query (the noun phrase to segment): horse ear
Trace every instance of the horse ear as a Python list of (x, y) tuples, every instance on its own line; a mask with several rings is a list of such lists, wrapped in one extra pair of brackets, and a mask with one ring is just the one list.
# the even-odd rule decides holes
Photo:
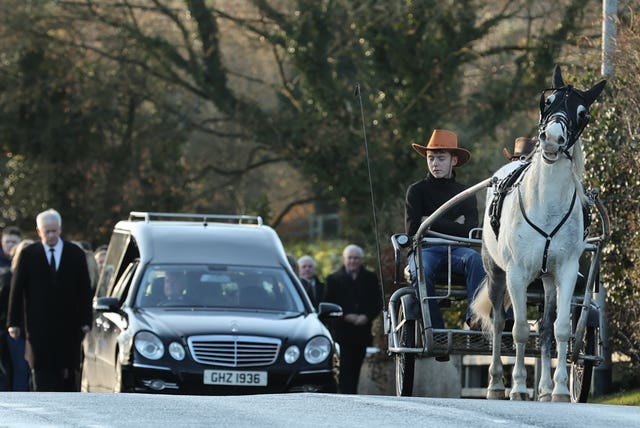
[(590, 105), (592, 104), (602, 91), (607, 82), (606, 80), (602, 80), (592, 87), (592, 88), (585, 92), (583, 94), (584, 97), (586, 102)]
[(557, 63), (554, 68), (553, 77), (553, 81), (552, 83), (554, 88), (559, 88), (565, 86), (561, 73), (560, 67)]

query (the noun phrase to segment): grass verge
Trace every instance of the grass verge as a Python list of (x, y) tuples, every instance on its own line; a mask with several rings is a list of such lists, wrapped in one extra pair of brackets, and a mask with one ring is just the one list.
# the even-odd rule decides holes
[(640, 389), (634, 389), (636, 390), (627, 391), (613, 394), (590, 398), (589, 402), (601, 404), (622, 405), (636, 406), (640, 406)]

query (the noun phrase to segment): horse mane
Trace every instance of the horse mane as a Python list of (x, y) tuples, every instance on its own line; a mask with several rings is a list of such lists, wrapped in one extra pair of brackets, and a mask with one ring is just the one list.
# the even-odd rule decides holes
[(583, 206), (584, 206), (588, 203), (588, 199), (585, 193), (583, 183), (583, 179), (585, 172), (585, 162), (584, 155), (581, 144), (581, 141), (578, 139), (573, 147), (573, 158), (572, 162), (573, 178), (576, 187), (576, 191), (581, 201)]

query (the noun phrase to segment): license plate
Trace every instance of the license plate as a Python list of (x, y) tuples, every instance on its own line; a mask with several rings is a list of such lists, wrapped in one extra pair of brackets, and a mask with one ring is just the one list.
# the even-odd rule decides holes
[(251, 386), (267, 386), (267, 372), (261, 371), (239, 371), (217, 370), (204, 370), (204, 384), (215, 385), (228, 385)]

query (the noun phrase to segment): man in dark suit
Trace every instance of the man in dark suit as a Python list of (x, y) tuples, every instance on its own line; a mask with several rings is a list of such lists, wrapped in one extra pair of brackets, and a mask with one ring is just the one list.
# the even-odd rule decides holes
[(39, 214), (36, 219), (37, 231), (41, 241), (30, 245), (23, 250), (12, 278), (7, 325), (10, 336), (17, 339), (24, 331), (26, 342), (25, 356), (32, 370), (33, 390), (38, 391), (77, 391), (77, 378), (80, 365), (80, 353), (82, 337), (90, 328), (92, 314), (90, 278), (84, 251), (75, 244), (61, 239), (61, 217), (57, 211), (50, 209)]
[(297, 260), (299, 277), (302, 281), (303, 285), (313, 304), (317, 310), (319, 303), (325, 300), (326, 290), (326, 285), (322, 282), (321, 282), (316, 273), (317, 265), (314, 259), (309, 255), (304, 255)]
[(326, 300), (342, 306), (344, 316), (331, 330), (340, 346), (340, 362), (339, 385), (340, 392), (346, 394), (357, 394), (360, 370), (366, 354), (366, 349), (372, 342), (371, 326), (373, 321), (378, 315), (382, 308), (382, 301), (381, 288), (376, 274), (362, 267), (364, 254), (362, 247), (353, 244), (346, 246), (343, 252), (344, 266), (327, 277), (327, 291)]

